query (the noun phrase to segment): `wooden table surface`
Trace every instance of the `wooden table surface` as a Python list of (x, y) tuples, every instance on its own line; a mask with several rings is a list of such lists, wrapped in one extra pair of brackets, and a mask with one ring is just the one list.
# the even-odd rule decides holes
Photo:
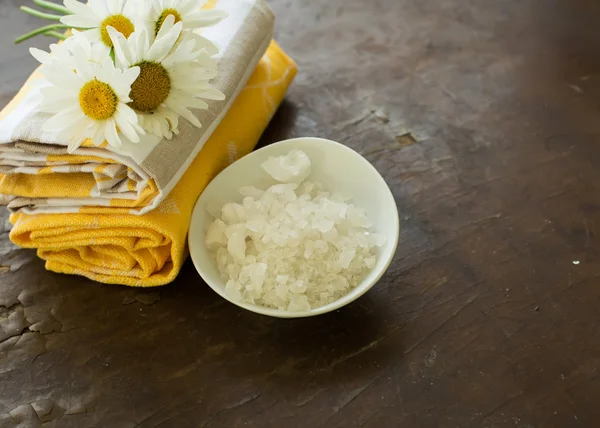
[[(319, 136), (335, 139), (361, 152), (382, 174), (394, 192), (401, 215), (401, 239), (394, 262), (379, 284), (359, 301), (333, 314), (296, 321), (270, 319), (243, 311), (223, 301), (203, 283), (189, 262), (173, 285), (148, 291), (98, 284), (82, 278), (48, 273), (32, 251), (18, 250), (9, 243), (6, 211), (0, 250), (0, 426), (39, 427), (411, 427), (597, 427), (600, 423), (600, 33), (600, 3), (590, 0), (273, 0), (279, 43), (299, 62), (300, 72), (285, 102), (262, 139), (262, 144), (294, 136)], [(0, 104), (6, 104), (35, 65), (25, 46), (12, 46), (13, 37), (40, 23), (17, 10), (26, 1), (2, 0), (0, 7)], [(33, 42), (42, 48), (49, 41), (40, 37)]]

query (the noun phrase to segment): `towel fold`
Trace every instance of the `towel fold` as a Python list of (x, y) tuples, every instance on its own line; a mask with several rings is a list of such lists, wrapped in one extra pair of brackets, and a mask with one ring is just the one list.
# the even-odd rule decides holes
[(193, 111), (203, 127), (198, 129), (185, 120), (179, 120), (179, 134), (169, 140), (149, 135), (143, 136), (138, 144), (124, 142), (122, 148), (93, 147), (89, 140), (72, 154), (67, 153), (68, 142), (56, 141), (53, 137), (42, 132), (42, 125), (51, 115), (37, 111), (37, 103), (40, 93), (34, 82), (41, 77), (38, 72), (33, 75), (15, 98), (0, 114), (0, 203), (7, 204), (10, 210), (28, 213), (88, 213), (143, 214), (156, 208), (175, 186), (226, 114), (265, 52), (273, 35), (274, 17), (264, 0), (211, 0), (207, 7), (227, 11), (228, 17), (213, 27), (203, 29), (202, 35), (215, 43), (220, 49), (216, 57), (219, 73), (212, 83), (215, 88), (225, 94), (225, 101), (210, 101), (208, 109)]
[(21, 211), (11, 214), (10, 219), (14, 226), (10, 234), (11, 241), (20, 246), (37, 249), (38, 256), (45, 260), (47, 269), (55, 272), (82, 275), (100, 282), (136, 286), (156, 286), (168, 283), (176, 277), (187, 255), (186, 238), (194, 203), (208, 182), (225, 167), (238, 158), (253, 150), (260, 136), (283, 98), (288, 87), (296, 73), (296, 65), (279, 47), (276, 42), (272, 42), (243, 89), (234, 101), (226, 115), (169, 195), (153, 210), (143, 215), (125, 214), (28, 214)]

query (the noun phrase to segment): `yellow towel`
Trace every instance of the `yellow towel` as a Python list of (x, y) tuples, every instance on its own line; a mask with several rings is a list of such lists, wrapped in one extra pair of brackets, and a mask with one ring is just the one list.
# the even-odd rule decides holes
[(174, 280), (187, 256), (186, 238), (193, 206), (198, 197), (209, 181), (235, 159), (252, 151), (276, 109), (283, 99), (286, 91), (296, 73), (296, 65), (279, 47), (274, 41), (269, 47), (244, 89), (237, 98), (227, 114), (176, 186), (155, 210), (143, 215), (119, 214), (12, 214), (10, 219), (14, 226), (10, 234), (11, 239), (15, 244), (27, 248), (36, 248), (39, 256), (46, 261), (46, 268), (55, 272), (82, 275), (94, 280), (106, 283), (145, 287), (163, 285)]

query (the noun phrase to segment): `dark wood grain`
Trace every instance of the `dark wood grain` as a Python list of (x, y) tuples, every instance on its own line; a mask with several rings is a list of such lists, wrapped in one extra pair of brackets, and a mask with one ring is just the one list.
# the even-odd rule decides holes
[[(203, 284), (189, 263), (176, 282), (147, 297), (141, 290), (100, 285), (81, 278), (47, 273), (33, 252), (15, 249), (8, 242), (6, 225), (0, 243), (0, 383), (0, 426), (43, 427), (519, 427), (596, 427), (600, 418), (600, 119), (600, 5), (592, 0), (273, 0), (278, 19), (278, 41), (299, 62), (300, 74), (260, 144), (295, 136), (321, 136), (338, 140), (363, 153), (383, 175), (395, 193), (402, 220), (401, 241), (393, 265), (378, 285), (356, 303), (336, 313), (311, 319), (288, 321), (259, 317), (226, 303)], [(9, 40), (36, 22), (18, 13), (19, 2), (3, 0), (0, 4), (0, 102), (7, 102), (35, 65), (24, 46), (13, 47)]]

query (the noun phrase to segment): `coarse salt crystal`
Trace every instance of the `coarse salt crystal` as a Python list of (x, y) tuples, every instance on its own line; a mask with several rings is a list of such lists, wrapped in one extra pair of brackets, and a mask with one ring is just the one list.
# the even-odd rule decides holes
[(237, 228), (230, 233), (227, 243), (227, 249), (229, 253), (237, 263), (243, 263), (245, 258), (246, 246), (245, 240), (247, 236), (243, 228)]
[(260, 166), (273, 178), (282, 183), (300, 183), (306, 179), (311, 173), (311, 162), (307, 155), (303, 152), (298, 150), (292, 150), (287, 155), (278, 157), (271, 157)]
[(354, 249), (350, 248), (343, 248), (341, 252), (339, 258), (339, 262), (341, 266), (345, 269), (348, 268), (354, 257), (356, 253)]
[(296, 312), (309, 311), (311, 308), (311, 306), (306, 295), (293, 294), (290, 299), (290, 302), (288, 306), (287, 310), (291, 312)]
[(376, 261), (375, 257), (367, 257), (369, 258), (365, 258), (365, 265), (370, 269), (374, 268)]
[(227, 244), (227, 238), (225, 233), (228, 226), (220, 219), (216, 219), (210, 226), (206, 234), (205, 240), (206, 244), (209, 249), (216, 248), (223, 246)]
[(226, 223), (230, 225), (240, 223), (246, 220), (247, 216), (246, 215), (246, 211), (242, 205), (235, 203), (227, 203), (222, 208), (222, 220)]

